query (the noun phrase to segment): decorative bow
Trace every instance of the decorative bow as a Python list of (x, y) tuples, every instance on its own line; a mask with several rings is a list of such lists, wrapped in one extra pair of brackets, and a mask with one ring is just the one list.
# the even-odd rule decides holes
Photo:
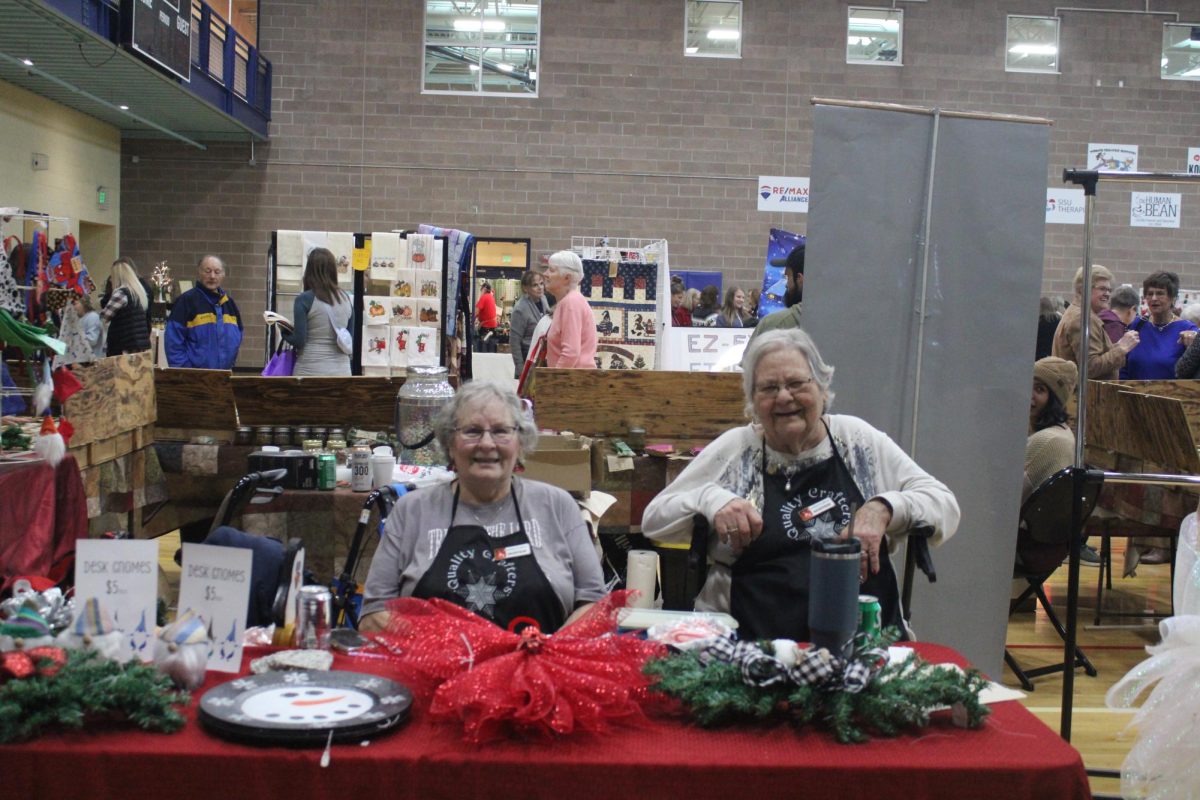
[(22, 679), (35, 675), (50, 677), (54, 675), (65, 665), (67, 658), (66, 651), (58, 647), (42, 646), (28, 650), (15, 650), (0, 654), (0, 676), (7, 678)]
[(700, 652), (701, 662), (715, 660), (736, 665), (740, 668), (743, 682), (750, 686), (765, 687), (788, 681), (796, 684), (817, 687), (839, 687), (850, 694), (860, 692), (868, 685), (871, 679), (887, 661), (887, 652), (881, 649), (873, 649), (856, 652), (855, 657), (848, 660), (837, 657), (824, 648), (810, 648), (804, 651), (795, 664), (790, 666), (753, 643), (737, 642), (723, 637), (714, 640)]

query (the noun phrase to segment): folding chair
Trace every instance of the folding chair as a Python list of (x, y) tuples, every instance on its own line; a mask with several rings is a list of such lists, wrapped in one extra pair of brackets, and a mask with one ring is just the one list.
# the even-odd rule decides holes
[[(1101, 486), (1099, 482), (1085, 482), (1082, 487), (1081, 510), (1078, 529), (1071, 531), (1073, 468), (1067, 468), (1051, 476), (1032, 493), (1021, 508), (1016, 558), (1013, 573), (1014, 578), (1024, 579), (1028, 585), (1021, 595), (1010, 602), (1010, 614), (1031, 596), (1035, 596), (1060, 637), (1066, 640), (1066, 631), (1045, 593), (1044, 583), (1058, 568), (1069, 553), (1072, 540), (1083, 529), (1083, 523), (1091, 514), (1098, 500)], [(1028, 670), (1023, 669), (1006, 647), (1004, 659), (1026, 691), (1034, 691), (1032, 678), (1065, 671), (1066, 663), (1057, 663)], [(1083, 667), (1087, 675), (1094, 677), (1097, 671), (1080, 648), (1076, 647), (1073, 668)]]

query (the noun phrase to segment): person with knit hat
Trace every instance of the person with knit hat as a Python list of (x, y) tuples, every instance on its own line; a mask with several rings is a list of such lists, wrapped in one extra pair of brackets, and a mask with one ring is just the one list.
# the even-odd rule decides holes
[[(1087, 350), (1088, 378), (1095, 380), (1116, 380), (1121, 368), (1125, 365), (1127, 356), (1140, 342), (1141, 335), (1135, 331), (1126, 331), (1117, 342), (1113, 343), (1105, 332), (1103, 320), (1099, 316), (1100, 311), (1108, 308), (1112, 289), (1112, 273), (1101, 265), (1093, 264), (1091, 268), (1092, 277), (1090, 298), (1086, 299), (1089, 309), (1089, 330)], [(1075, 294), (1074, 302), (1064, 313), (1055, 334), (1051, 355), (1077, 363), (1083, 350), (1080, 343), (1081, 333), (1081, 315), (1085, 300), (1082, 296), (1083, 272), (1082, 266), (1076, 273), (1074, 280)]]
[[(1050, 355), (1035, 362), (1029, 417), (1029, 435), (1027, 439), (1022, 497), (1022, 505), (1035, 489), (1056, 473), (1074, 464), (1075, 437), (1068, 423), (1067, 407), (1076, 388), (1078, 367), (1073, 362)], [(1018, 550), (1024, 561), (1036, 560), (1038, 552), (1036, 543), (1028, 543), (1018, 538)], [(1094, 549), (1084, 545), (1080, 558), (1086, 563), (1099, 563), (1098, 555)], [(1035, 570), (1054, 568), (1061, 555), (1054, 555), (1055, 563), (1039, 564), (1026, 563), (1026, 567)], [(1050, 546), (1047, 550), (1047, 558), (1056, 549)]]

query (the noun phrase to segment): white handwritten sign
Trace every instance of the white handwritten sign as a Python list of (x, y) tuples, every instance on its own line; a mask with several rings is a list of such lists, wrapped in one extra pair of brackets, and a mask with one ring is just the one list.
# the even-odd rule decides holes
[(152, 540), (123, 540), (87, 539), (76, 542), (75, 593), (77, 608), (82, 608), (88, 598), (95, 597), (110, 616), (115, 627), (126, 634), (121, 657), (150, 661), (153, 657), (152, 641), (155, 635), (158, 580), (158, 544)]
[(1180, 228), (1181, 194), (1175, 193), (1131, 192), (1130, 225), (1136, 227), (1171, 228)]
[(243, 548), (184, 543), (178, 608), (181, 613), (189, 609), (197, 613), (208, 625), (213, 640), (207, 666), (210, 670), (235, 673), (240, 671), (243, 642), (251, 585), (252, 550)]

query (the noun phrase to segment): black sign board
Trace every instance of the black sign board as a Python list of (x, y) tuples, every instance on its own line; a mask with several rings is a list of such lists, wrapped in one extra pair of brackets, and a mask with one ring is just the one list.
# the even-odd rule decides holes
[(131, 50), (185, 81), (190, 81), (192, 23), (191, 25), (191, 4), (186, 0), (121, 0), (123, 43)]

